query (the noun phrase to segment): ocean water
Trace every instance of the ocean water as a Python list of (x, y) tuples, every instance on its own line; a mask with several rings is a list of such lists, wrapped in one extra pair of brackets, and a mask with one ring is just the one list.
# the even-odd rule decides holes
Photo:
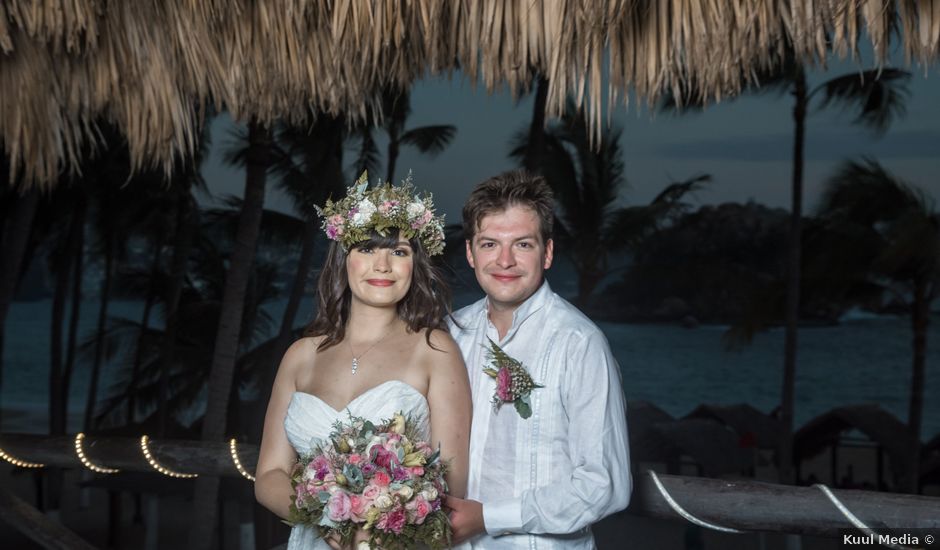
[[(626, 399), (650, 401), (674, 416), (683, 416), (702, 403), (717, 404), (748, 403), (767, 413), (779, 404), (783, 354), (783, 329), (775, 329), (759, 334), (751, 345), (739, 351), (725, 351), (720, 338), (727, 327), (709, 326), (687, 329), (672, 325), (600, 323), (622, 370)], [(849, 318), (839, 325), (800, 330), (796, 384), (795, 422), (797, 427), (832, 408), (849, 404), (876, 403), (906, 422), (911, 372), (911, 334), (907, 318), (868, 315)], [(47, 424), (49, 355), (51, 301), (13, 303), (8, 317), (2, 391), (3, 429), (43, 432)], [(940, 399), (932, 398), (940, 392), (940, 318), (935, 315), (929, 330), (923, 436), (924, 441), (940, 433)], [(70, 429), (77, 429), (87, 394), (90, 367), (87, 362), (79, 364), (73, 378), (69, 403), (74, 422)], [(140, 319), (142, 302), (116, 301), (111, 304), (111, 315)], [(97, 304), (91, 301), (83, 305), (81, 327), (82, 339), (90, 336), (96, 324)], [(102, 370), (99, 396), (103, 395), (113, 379), (114, 365), (108, 365)], [(298, 323), (310, 319), (311, 311), (309, 298), (298, 313)], [(267, 307), (274, 319), (279, 321), (284, 302), (277, 302)], [(458, 304), (467, 304), (475, 295), (460, 294)]]

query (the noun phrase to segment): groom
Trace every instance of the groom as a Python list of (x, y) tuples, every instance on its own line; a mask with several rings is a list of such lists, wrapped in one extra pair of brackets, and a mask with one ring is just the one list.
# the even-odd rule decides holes
[[(600, 329), (572, 305), (554, 293), (542, 275), (552, 265), (554, 204), (551, 191), (543, 179), (522, 171), (511, 171), (486, 180), (475, 188), (462, 210), (467, 259), (487, 297), (457, 312), (450, 331), (461, 348), (469, 373), (474, 405), (469, 461), (468, 500), (448, 497), (455, 542), (470, 540), (474, 548), (595, 548), (590, 524), (627, 507), (631, 490), (627, 429), (619, 368)], [(491, 340), (511, 358), (519, 362), (538, 386), (528, 394), (527, 407), (513, 408), (504, 385), (483, 369), (492, 366)]]

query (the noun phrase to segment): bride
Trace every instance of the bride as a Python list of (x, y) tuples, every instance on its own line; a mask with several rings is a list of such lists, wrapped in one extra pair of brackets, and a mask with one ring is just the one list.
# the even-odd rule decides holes
[[(319, 209), (327, 236), (333, 240), (318, 282), (318, 312), (303, 336), (286, 351), (277, 373), (266, 414), (254, 489), (258, 501), (278, 516), (288, 519), (292, 492), (289, 475), (300, 454), (308, 451), (329, 434), (335, 421), (347, 419), (349, 414), (375, 421), (387, 419), (399, 411), (417, 420), (422, 435), (451, 462), (447, 480), (452, 495), (465, 496), (472, 401), (466, 371), (459, 349), (446, 330), (444, 316), (449, 312), (448, 291), (428, 258), (443, 250), (443, 219), (434, 215), (430, 198), (418, 199), (408, 180), (400, 187), (385, 185), (368, 190), (363, 177), (344, 199)], [(313, 528), (294, 526), (288, 545), (288, 550), (308, 550), (331, 547)]]

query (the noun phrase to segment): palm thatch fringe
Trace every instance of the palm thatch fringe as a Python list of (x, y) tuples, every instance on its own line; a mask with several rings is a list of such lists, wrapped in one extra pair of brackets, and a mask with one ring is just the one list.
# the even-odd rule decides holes
[[(610, 106), (631, 96), (652, 102), (664, 91), (700, 90), (704, 99), (717, 101), (751, 84), (757, 68), (773, 63), (789, 43), (803, 63), (822, 64), (831, 49), (841, 56), (855, 56), (862, 36), (867, 36), (878, 60), (884, 62), (894, 30), (899, 28), (907, 61), (928, 64), (936, 59), (940, 42), (940, 2), (928, 0), (345, 0), (318, 1), (300, 0), (9, 0), (0, 5), (0, 136), (14, 176), (33, 184), (51, 185), (63, 170), (76, 170), (78, 150), (96, 144), (95, 120), (113, 121), (126, 134), (134, 167), (161, 166), (169, 172), (175, 157), (193, 153), (199, 116), (208, 105), (227, 109), (237, 118), (269, 122), (277, 119), (298, 120), (314, 109), (362, 118), (375, 109), (382, 87), (408, 85), (425, 74), (463, 71), (491, 91), (505, 85), (515, 94), (527, 89), (535, 72), (549, 78), (548, 112), (559, 115), (569, 94), (586, 107), (594, 138), (599, 138), (605, 92)], [(609, 77), (607, 90), (602, 89), (605, 70)]]

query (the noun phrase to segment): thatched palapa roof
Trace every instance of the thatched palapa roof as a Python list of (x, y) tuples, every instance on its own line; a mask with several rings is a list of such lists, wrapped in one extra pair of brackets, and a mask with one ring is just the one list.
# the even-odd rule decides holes
[[(169, 170), (174, 157), (192, 152), (199, 111), (207, 105), (227, 109), (237, 118), (267, 122), (304, 117), (310, 109), (361, 116), (367, 112), (379, 88), (406, 85), (426, 74), (460, 70), (492, 90), (504, 84), (514, 91), (526, 89), (535, 71), (549, 77), (548, 114), (560, 114), (568, 94), (585, 103), (595, 132), (601, 127), (602, 96), (607, 91), (611, 102), (625, 100), (629, 91), (650, 102), (665, 90), (697, 89), (713, 100), (737, 92), (746, 84), (752, 69), (767, 64), (790, 43), (799, 58), (809, 63), (823, 62), (830, 48), (843, 55), (854, 54), (860, 39), (870, 41), (879, 60), (885, 59), (894, 15), (899, 17), (904, 52), (909, 59), (926, 62), (936, 57), (940, 35), (940, 2), (913, 0), (383, 0), (134, 0), (9, 0), (0, 4), (0, 139), (11, 162), (11, 176), (22, 175), (27, 183), (51, 184), (63, 169), (76, 167), (78, 152), (94, 135), (96, 120), (109, 120), (125, 133), (135, 168), (154, 163)], [(609, 72), (606, 91), (601, 75)]]

